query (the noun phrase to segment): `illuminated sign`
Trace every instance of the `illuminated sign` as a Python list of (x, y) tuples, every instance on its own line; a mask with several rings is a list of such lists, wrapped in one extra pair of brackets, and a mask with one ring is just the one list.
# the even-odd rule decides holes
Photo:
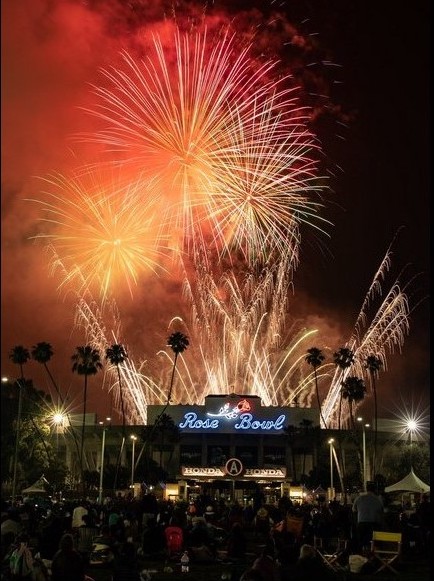
[(231, 406), (231, 405), (228, 401), (221, 407), (217, 413), (207, 412), (207, 415), (211, 417), (219, 417), (227, 419), (234, 419), (238, 417), (242, 412), (251, 412), (251, 406), (249, 402), (245, 399), (238, 402), (235, 406)]
[(198, 477), (222, 477), (226, 475), (222, 468), (218, 467), (197, 467), (181, 466), (181, 473), (183, 476)]
[(226, 462), (225, 467), (225, 471), (229, 476), (233, 476), (235, 477), (241, 475), (244, 469), (242, 462), (239, 459), (235, 458), (231, 458)]
[(242, 462), (236, 458), (231, 458), (226, 463), (224, 467), (203, 467), (181, 466), (181, 473), (183, 477), (198, 478), (221, 478), (228, 477), (248, 479), (269, 479), (278, 480), (286, 477), (286, 467), (258, 468), (244, 468)]
[[(231, 394), (224, 396), (208, 396), (205, 400), (205, 405), (186, 404), (174, 405), (167, 409), (162, 405), (148, 406), (148, 424), (152, 425), (162, 412), (168, 414), (182, 433), (199, 434), (217, 434), (260, 435), (265, 436), (283, 434), (285, 427), (289, 425), (298, 425), (303, 420), (307, 419), (315, 426), (319, 426), (319, 414), (317, 409), (307, 408), (269, 406), (262, 406), (259, 396), (238, 396)], [(274, 464), (280, 464), (281, 462), (269, 459), (268, 462)]]
[[(237, 421), (233, 424), (232, 428), (237, 431), (257, 431), (272, 432), (281, 431), (285, 425), (286, 415), (282, 414), (272, 419), (255, 419), (251, 413), (242, 413), (237, 416)], [(201, 419), (196, 412), (191, 411), (184, 414), (184, 417), (178, 425), (179, 429), (200, 430), (218, 430), (222, 427), (221, 418), (207, 418)]]
[(277, 467), (275, 468), (252, 468), (246, 469), (243, 476), (247, 478), (279, 478), (286, 478), (286, 467)]

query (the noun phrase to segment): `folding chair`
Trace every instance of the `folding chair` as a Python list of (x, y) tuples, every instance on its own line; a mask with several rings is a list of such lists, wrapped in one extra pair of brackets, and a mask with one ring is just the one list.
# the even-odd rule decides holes
[(398, 571), (392, 566), (392, 563), (396, 562), (401, 555), (402, 537), (401, 533), (378, 531), (373, 531), (373, 534), (371, 544), (371, 551), (373, 555), (380, 563), (380, 567), (374, 572), (375, 574), (385, 569), (388, 569), (398, 575)]
[(302, 538), (303, 529), (304, 525), (304, 518), (299, 516), (287, 515), (286, 520), (285, 527), (287, 532), (291, 533), (296, 541), (296, 542), (300, 542)]
[(334, 538), (330, 539), (325, 542), (323, 538), (314, 536), (314, 547), (321, 560), (331, 569), (335, 572), (345, 570), (345, 566), (340, 563), (340, 559), (344, 554), (347, 549), (348, 542), (346, 539)]

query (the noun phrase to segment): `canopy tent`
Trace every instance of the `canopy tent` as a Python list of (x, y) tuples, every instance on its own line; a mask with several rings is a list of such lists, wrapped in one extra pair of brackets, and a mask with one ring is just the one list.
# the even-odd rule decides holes
[(46, 494), (46, 490), (44, 485), (49, 484), (49, 483), (43, 474), (39, 479), (35, 481), (32, 485), (22, 490), (22, 494)]
[(410, 473), (401, 480), (396, 483), (386, 487), (384, 489), (386, 493), (391, 492), (409, 492), (426, 493), (430, 491), (430, 486), (426, 484), (416, 476), (412, 467)]

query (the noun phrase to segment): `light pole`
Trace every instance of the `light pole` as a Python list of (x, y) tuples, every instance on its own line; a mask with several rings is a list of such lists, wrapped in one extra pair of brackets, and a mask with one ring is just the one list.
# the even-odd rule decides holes
[(367, 471), (366, 450), (366, 436), (365, 429), (366, 427), (370, 427), (370, 423), (363, 423), (363, 418), (358, 416), (357, 420), (358, 422), (362, 422), (362, 436), (363, 458), (363, 489), (366, 493), (367, 475)]
[(334, 493), (333, 472), (333, 446), (334, 440), (335, 439), (331, 438), (327, 441), (330, 447), (330, 499), (331, 501), (334, 497)]
[[(105, 445), (105, 441), (107, 426), (104, 426), (104, 422), (99, 422), (99, 424), (103, 426), (102, 435), (101, 458), (100, 475), (98, 500), (99, 504), (102, 504), (103, 488), (103, 479), (104, 463)], [(106, 420), (110, 422), (111, 418), (107, 417)]]
[(22, 404), (23, 390), (22, 381), (21, 379), (16, 381), (19, 388), (18, 410), (17, 417), (16, 437), (15, 441), (14, 462), (13, 470), (12, 493), (12, 505), (15, 501), (16, 493), (17, 469), (18, 458), (19, 444), (19, 439), (21, 426)]
[(406, 426), (408, 431), (410, 435), (410, 459), (411, 467), (412, 469), (413, 449), (413, 433), (417, 431), (418, 427), (418, 426), (417, 422), (413, 419), (409, 419)]
[(134, 471), (135, 465), (134, 467), (135, 459), (135, 443), (137, 439), (136, 435), (131, 435), (130, 437), (132, 441), (132, 456), (131, 475), (131, 486), (133, 490), (133, 496), (134, 494)]
[(64, 418), (64, 417), (62, 413), (55, 413), (53, 417), (53, 421), (56, 428), (56, 453), (58, 457), (59, 447), (59, 430), (60, 426), (63, 426)]

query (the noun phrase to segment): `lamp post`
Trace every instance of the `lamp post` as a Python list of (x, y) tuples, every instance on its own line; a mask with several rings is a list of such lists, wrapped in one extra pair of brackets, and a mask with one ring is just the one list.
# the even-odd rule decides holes
[(59, 429), (62, 424), (63, 427), (64, 417), (62, 413), (55, 413), (53, 417), (53, 421), (56, 428), (56, 454), (58, 457), (59, 445)]
[(328, 500), (332, 500), (334, 497), (334, 493), (333, 472), (333, 446), (334, 440), (335, 439), (331, 438), (327, 441), (330, 447), (330, 499)]
[(15, 501), (16, 494), (17, 472), (18, 455), (19, 447), (19, 439), (21, 427), (22, 404), (23, 392), (22, 380), (17, 380), (17, 384), (19, 388), (18, 410), (17, 415), (17, 422), (15, 443), (14, 460), (13, 470), (12, 493), (12, 505)]
[[(105, 441), (107, 426), (104, 426), (104, 422), (99, 422), (99, 424), (103, 426), (102, 434), (101, 457), (100, 475), (98, 500), (99, 504), (102, 504), (103, 488), (103, 481), (104, 461), (105, 445)], [(110, 422), (111, 418), (107, 417), (106, 420)]]
[(411, 467), (412, 469), (413, 451), (413, 433), (417, 431), (418, 427), (417, 421), (413, 419), (409, 419), (406, 426), (408, 431), (410, 435), (410, 459)]
[(362, 437), (363, 459), (363, 489), (366, 493), (367, 475), (367, 471), (366, 450), (366, 436), (365, 429), (366, 427), (370, 427), (370, 423), (363, 423), (363, 418), (358, 416), (357, 421), (362, 423)]
[[(132, 441), (132, 456), (131, 475), (131, 486), (134, 490), (134, 473), (135, 465), (134, 467), (135, 461), (135, 443), (137, 439), (136, 435), (131, 435), (130, 437)], [(134, 495), (134, 491), (133, 489), (133, 493)]]

